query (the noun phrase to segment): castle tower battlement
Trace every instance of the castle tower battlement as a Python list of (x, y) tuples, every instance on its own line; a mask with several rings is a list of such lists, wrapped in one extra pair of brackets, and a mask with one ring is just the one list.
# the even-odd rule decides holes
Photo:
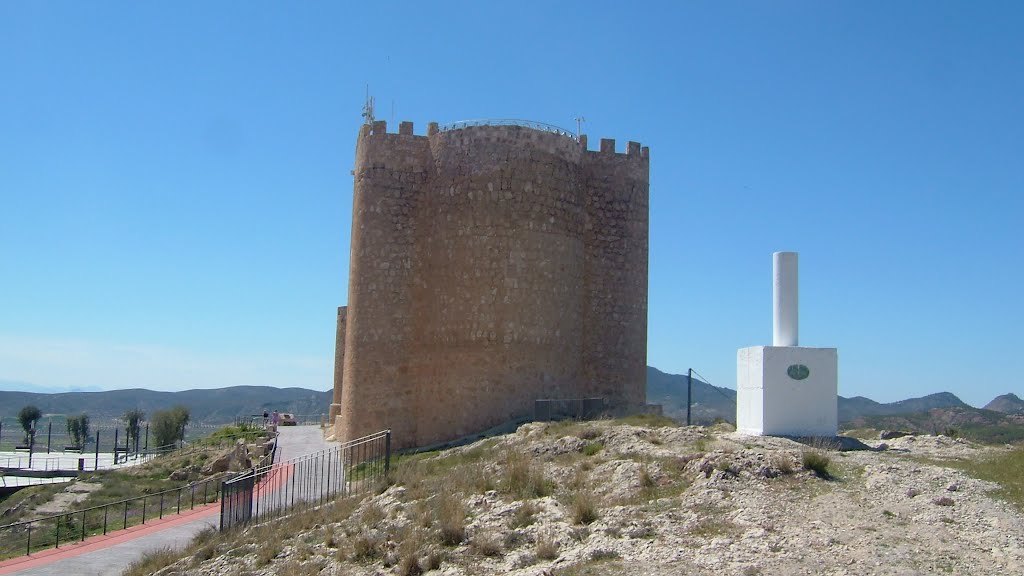
[(362, 127), (357, 141), (348, 304), (344, 330), (343, 371), (335, 380), (341, 406), (335, 425), (338, 439), (350, 439), (390, 427), (396, 448), (422, 446), (455, 439), (531, 414), (535, 399), (603, 396), (614, 409), (629, 410), (645, 403), (649, 153), (637, 143), (629, 142), (624, 153), (616, 153), (614, 140), (602, 140), (600, 151), (588, 151), (586, 136), (510, 124), (442, 127), (429, 123), (426, 135), (416, 135), (411, 122), (401, 122), (398, 133), (388, 133), (385, 121)]

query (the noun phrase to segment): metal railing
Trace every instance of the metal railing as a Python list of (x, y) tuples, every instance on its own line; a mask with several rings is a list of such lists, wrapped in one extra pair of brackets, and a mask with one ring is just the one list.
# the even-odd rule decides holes
[(391, 430), (385, 430), (332, 448), (279, 463), (257, 466), (225, 482), (222, 487), (220, 527), (222, 531), (275, 518), (291, 512), (300, 507), (317, 506), (339, 497), (346, 496), (365, 489), (389, 473)]
[(538, 122), (516, 119), (478, 119), (453, 122), (439, 126), (439, 131), (443, 132), (478, 126), (515, 126), (524, 127), (565, 136), (578, 141), (578, 135), (573, 132), (554, 125)]
[(203, 505), (217, 502), (220, 494), (221, 478), (216, 478), (185, 485), (177, 488), (102, 505), (11, 524), (0, 527), (0, 560), (32, 553), (43, 549), (58, 548), (63, 544), (82, 541), (89, 537), (124, 529), (158, 519)]

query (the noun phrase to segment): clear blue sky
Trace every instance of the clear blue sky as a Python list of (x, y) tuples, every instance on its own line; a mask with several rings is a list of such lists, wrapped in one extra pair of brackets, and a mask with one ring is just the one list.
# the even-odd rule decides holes
[(425, 124), (475, 118), (523, 118), (571, 127), (579, 114), (590, 137), (640, 141), (651, 149), (649, 365), (678, 374), (692, 366), (717, 385), (734, 386), (736, 348), (771, 343), (771, 252), (791, 249), (801, 256), (801, 345), (839, 347), (840, 393), (890, 401), (948, 389), (976, 406), (1021, 386), (1024, 261), (1024, 9), (1018, 2), (673, 2), (657, 5), (615, 2), (160, 2), (0, 2), (0, 380), (45, 386), (174, 389), (245, 384), (331, 388), (336, 307), (346, 302), (354, 147), (366, 85), (377, 98), (379, 117)]

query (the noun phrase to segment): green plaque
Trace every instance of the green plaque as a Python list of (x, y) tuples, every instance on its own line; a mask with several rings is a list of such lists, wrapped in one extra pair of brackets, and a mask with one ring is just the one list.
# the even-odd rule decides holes
[(807, 378), (810, 373), (809, 369), (806, 365), (800, 364), (790, 365), (787, 369), (787, 373), (789, 377), (795, 380), (802, 380)]

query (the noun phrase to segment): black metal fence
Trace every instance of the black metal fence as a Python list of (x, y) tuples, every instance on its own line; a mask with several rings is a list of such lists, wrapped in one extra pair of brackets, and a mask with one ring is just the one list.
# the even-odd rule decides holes
[(178, 488), (61, 514), (0, 526), (0, 560), (23, 555), (84, 540), (88, 537), (128, 528), (197, 507), (217, 502), (220, 494), (221, 478), (187, 484)]
[(578, 134), (554, 125), (533, 121), (517, 119), (476, 119), (472, 120), (459, 121), (441, 125), (439, 127), (439, 131), (443, 132), (478, 126), (515, 126), (524, 127), (565, 136), (578, 141)]
[(279, 463), (255, 467), (225, 482), (222, 487), (220, 527), (222, 531), (275, 518), (291, 512), (298, 507), (315, 506), (366, 489), (376, 481), (386, 476), (390, 467), (390, 430), (385, 430), (332, 448)]

